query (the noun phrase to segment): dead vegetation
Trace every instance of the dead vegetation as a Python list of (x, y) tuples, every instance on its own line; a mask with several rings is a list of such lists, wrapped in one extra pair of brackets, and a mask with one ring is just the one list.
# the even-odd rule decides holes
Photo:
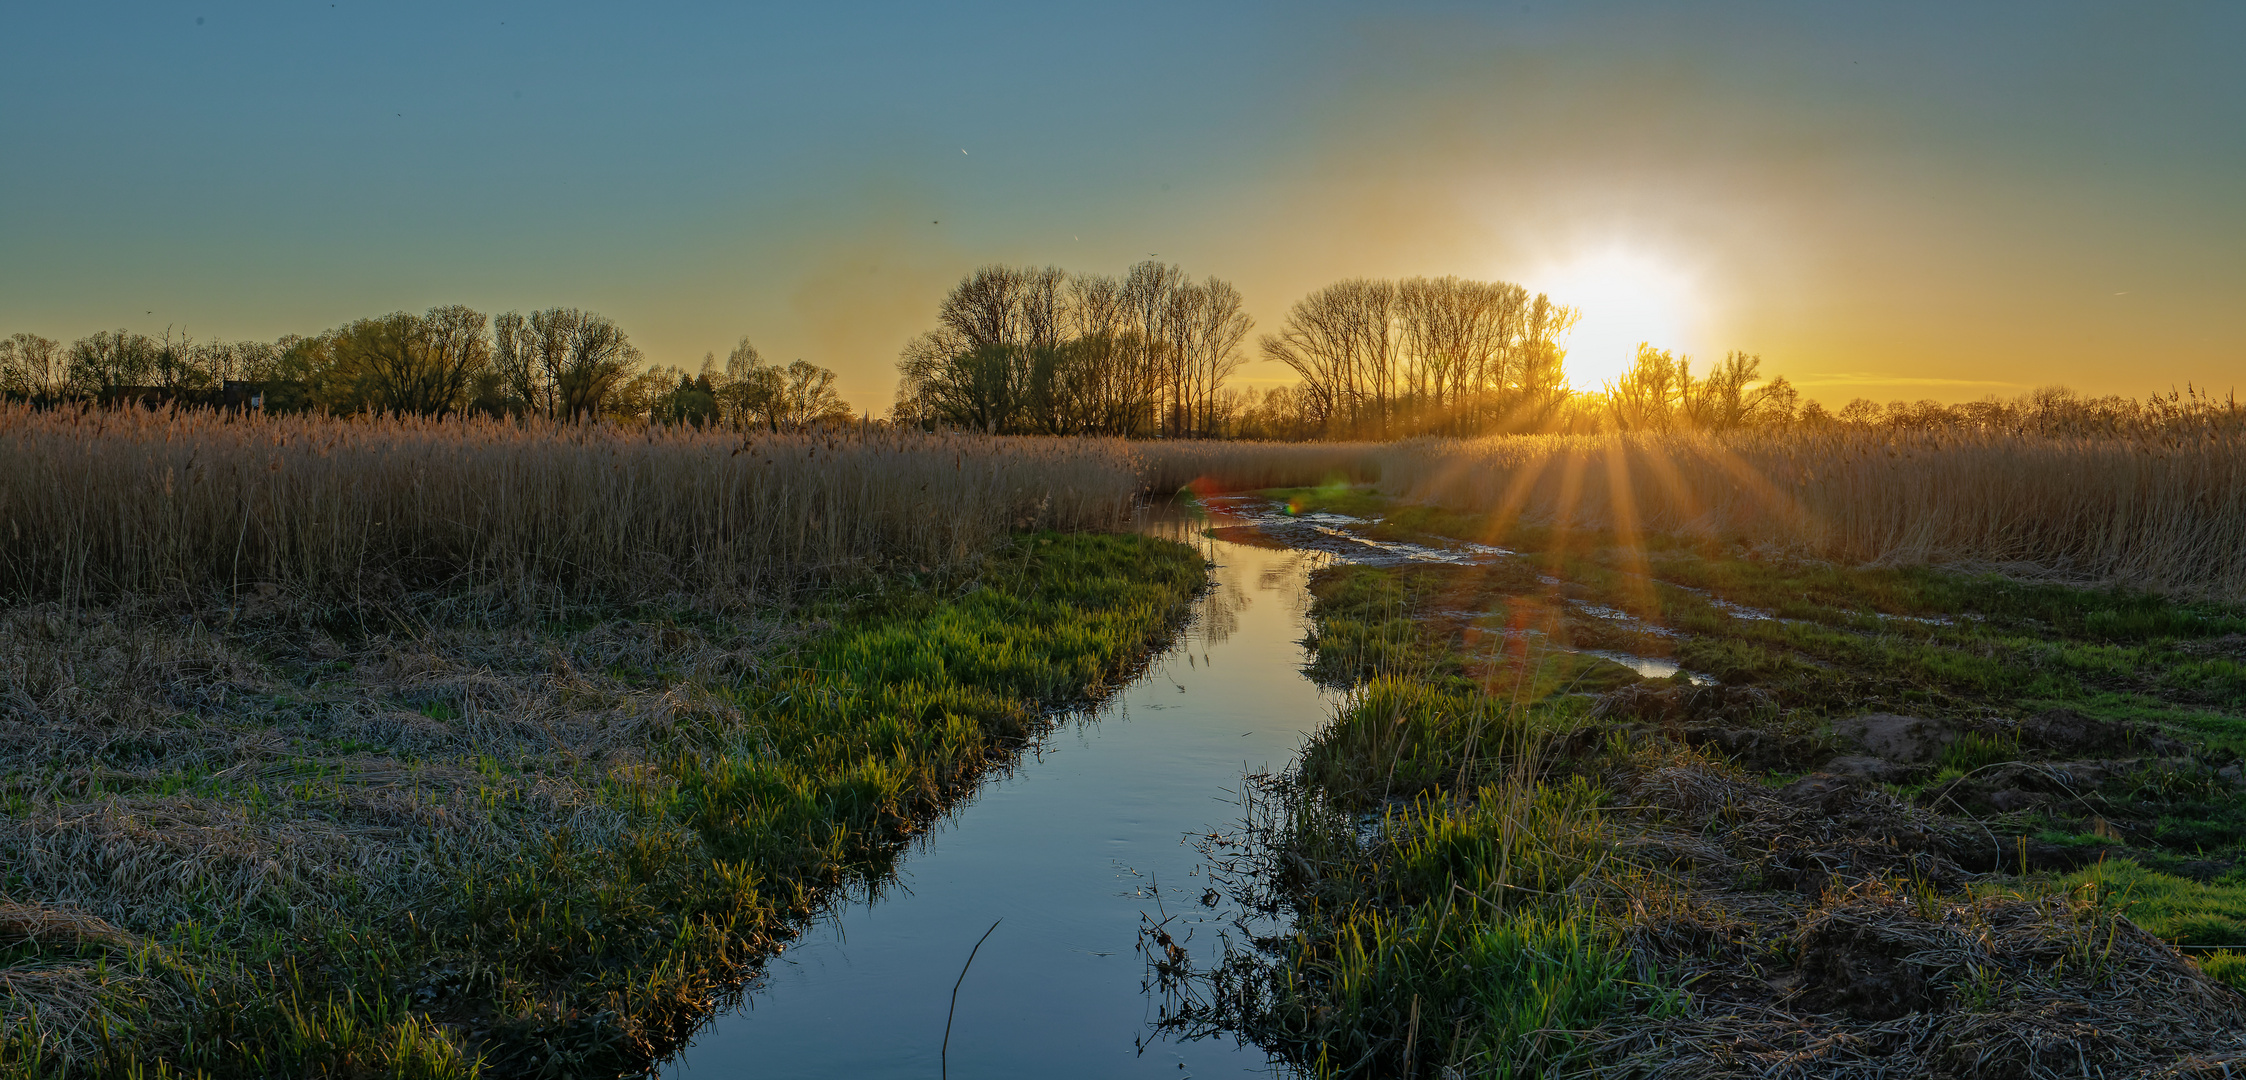
[(314, 932), (348, 910), (380, 924), (416, 911), (473, 868), (510, 865), (557, 833), (592, 847), (620, 842), (636, 824), (614, 801), (618, 784), (655, 784), (647, 754), (681, 715), (741, 723), (739, 705), (697, 688), (751, 680), (800, 630), (750, 622), (700, 628), (609, 620), (560, 635), (531, 626), (447, 628), (430, 622), (356, 638), (323, 630), (321, 609), (269, 599), (253, 612), (174, 613), (25, 604), (0, 616), (0, 861), (0, 946), (21, 954), (0, 971), (6, 1020), (57, 1060), (99, 1061), (108, 1031), (177, 1029), (193, 998), (254, 992), (254, 985), (210, 986), (256, 976), (179, 958), (171, 949), (255, 952), (277, 934)]
[[(1632, 948), (1700, 989), (1693, 1014), (1634, 1023), (1600, 1041), (1603, 1062), (1582, 1075), (1755, 1078), (2228, 1076), (2246, 1062), (2246, 1004), (2155, 937), (2080, 896), (1991, 895), (1960, 900), (1906, 881), (1872, 877), (1784, 913), (1736, 910), (1714, 898), (1688, 919), (1634, 927)], [(1742, 936), (1741, 931), (1768, 933), (1789, 923), (1774, 940)]]
[(957, 572), (846, 579), (792, 605), (743, 608), (694, 595), (574, 602), (522, 583), (399, 594), (376, 605), (275, 588), (194, 608), (175, 596), (98, 605), (41, 599), (0, 613), (0, 1074), (137, 1075), (154, 1066), (186, 1075), (636, 1075), (679, 1044), (722, 997), (849, 883), (877, 878), (914, 834), (1050, 723), (1054, 706), (1100, 690), (1165, 633), (1204, 575), (1192, 549), (1133, 537), (1046, 534), (1005, 544)]
[(135, 1074), (151, 1063), (223, 1075), (631, 1073), (676, 1045), (720, 995), (850, 880), (878, 872), (915, 831), (1040, 730), (1049, 706), (1096, 690), (1161, 636), (1203, 574), (1185, 547), (1081, 532), (1017, 543), (1018, 529), (1097, 530), (1129, 520), (1144, 464), (1121, 441), (994, 438), (887, 431), (802, 435), (479, 420), (347, 419), (0, 406), (0, 900), (29, 931), (1, 944), (0, 1071)]
[[(1474, 561), (1334, 567), (1313, 577), (1316, 669), (1356, 689), (1287, 775), (1258, 783), (1240, 832), (1211, 842), (1212, 868), (1237, 901), (1243, 942), (1217, 968), (1192, 972), (1150, 951), (1166, 1025), (1189, 1034), (1242, 1033), (1313, 1076), (2049, 1077), (2233, 1076), (2246, 1071), (2246, 996), (2239, 993), (2240, 861), (2239, 675), (2227, 646), (2242, 616), (2235, 606), (2136, 592), (1783, 558), (1700, 538), (1633, 545), (1630, 535), (1543, 526), (1503, 533)], [(1398, 507), (1348, 492), (1289, 496), (1339, 529), (1436, 545), (1490, 518)], [(1673, 655), (1681, 669), (1655, 679), (1614, 661)]]
[(1853, 564), (1915, 565), (1933, 563), (2016, 566), (2188, 595), (2246, 599), (2246, 489), (2246, 438), (2234, 425), (2070, 436), (1998, 429), (1886, 429), (1840, 425), (1724, 435), (1695, 433), (1507, 438), (1469, 442), (1424, 440), (1396, 445), (1379, 456), (1382, 492), (1488, 518), (1494, 536), (1523, 520), (1581, 532), (1707, 536)]
[(1985, 844), (1978, 824), (1914, 806), (1873, 785), (1820, 773), (1776, 790), (1724, 760), (1659, 741), (1619, 759), (1609, 777), (1617, 801), (1633, 808), (1617, 816), (1616, 841), (1641, 865), (1659, 868), (1661, 888), (1627, 890), (1655, 902), (1618, 915), (1626, 945), (1649, 976), (1693, 990), (1691, 1014), (1626, 1024), (1601, 1040), (1599, 1075), (1802, 1077), (1971, 1076), (2183, 1075), (2246, 1063), (2246, 1000), (2085, 892), (1969, 886), (1972, 877), (1952, 857), (1972, 861)]
[(2115, 583), (2180, 595), (2235, 600), (2246, 594), (2246, 483), (2246, 438), (2233, 411), (2221, 422), (2047, 428), (2023, 426), (1870, 427), (1852, 424), (1803, 425), (1722, 433), (1692, 431), (1409, 440), (1387, 444), (1160, 443), (1141, 446), (1150, 490), (1234, 491), (1294, 486), (1374, 484), (1381, 495), (1422, 507), (1475, 535), (1455, 537), (1496, 544), (1520, 525), (1639, 539), (1660, 535), (1716, 540), (1770, 558), (1805, 557), (1852, 565), (1952, 564), (2075, 583)]
[(364, 605), (394, 605), (413, 592), (508, 589), (516, 605), (693, 594), (721, 604), (778, 598), (807, 582), (857, 574), (955, 569), (967, 565), (1019, 528), (1100, 529), (1126, 521), (1139, 488), (1139, 465), (1121, 440), (1037, 440), (895, 432), (843, 435), (720, 432), (684, 426), (633, 428), (478, 419), (347, 419), (190, 411), (44, 409), (0, 403), (0, 598), (67, 599), (255, 597), (262, 590)]

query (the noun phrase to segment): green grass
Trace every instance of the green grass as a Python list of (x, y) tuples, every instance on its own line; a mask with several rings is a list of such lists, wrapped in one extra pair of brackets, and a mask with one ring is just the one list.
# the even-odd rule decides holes
[[(1626, 546), (1610, 535), (1559, 535), (1535, 525), (1493, 530), (1486, 519), (1423, 506), (1398, 506), (1362, 487), (1273, 491), (1309, 509), (1331, 509), (1377, 520), (1370, 533), (1425, 543), (1468, 540), (1506, 545), (1526, 557), (1476, 568), (1429, 568), (1399, 589), (1368, 576), (1330, 589), (1335, 613), (1333, 666), (1320, 676), (1364, 678), (1434, 644), (1413, 638), (1400, 623), (1424, 616), (1435, 598), (1451, 609), (1477, 606), (1501, 613), (1508, 599), (1553, 592), (1529, 580), (1542, 573), (1563, 579), (1573, 598), (1615, 608), (1686, 635), (1672, 655), (1685, 666), (1731, 683), (1762, 686), (1791, 706), (1829, 714), (1880, 707), (1962, 712), (2038, 699), (2075, 707), (2197, 707), (2218, 717), (2246, 715), (2246, 662), (2220, 640), (2246, 631), (2246, 609), (2116, 588), (2082, 588), (1917, 567), (1856, 567), (1762, 559), (1716, 541), (1650, 536)], [(1593, 620), (1566, 619), (1567, 643), (1670, 655), (1659, 643), (1604, 644)], [(1775, 614), (1779, 619), (1749, 619), (1712, 603), (1710, 597)], [(1384, 610), (1352, 594), (1391, 589)], [(2225, 737), (2246, 749), (2246, 733), (2226, 732)]]
[[(838, 596), (800, 614), (828, 625), (758, 678), (692, 688), (729, 708), (684, 711), (644, 750), (648, 767), (609, 771), (589, 760), (542, 763), (591, 786), (619, 826), (601, 833), (544, 832), (512, 861), (456, 852), (432, 889), (403, 911), (368, 907), (348, 882), (333, 882), (316, 904), (280, 897), (248, 911), (185, 895), (169, 929), (139, 928), (145, 947), (89, 976), (111, 1021), (95, 1056), (65, 1060), (57, 1032), (22, 1024), (0, 1038), (0, 1073), (17, 1076), (266, 1075), (424, 1076), (633, 1074), (677, 1043), (720, 989), (796, 931), (843, 884), (884, 874), (909, 838), (1046, 725), (1050, 710), (1116, 683), (1169, 632), (1206, 576), (1200, 555), (1187, 547), (1137, 536), (1025, 535), (967, 579), (918, 588), (891, 580), (866, 597)], [(479, 796), (492, 813), (535, 821), (522, 765), (485, 757), (466, 762), (488, 781)], [(277, 781), (239, 783), (183, 772), (162, 783), (258, 807)], [(296, 806), (316, 805), (337, 782), (312, 762), (285, 783)], [(457, 705), (434, 700), (411, 707), (434, 723), (455, 719)]]
[(1291, 514), (1332, 513), (1371, 519), (1380, 517), (1390, 503), (1364, 487), (1336, 481), (1317, 487), (1279, 488), (1265, 490), (1259, 493), (1282, 503), (1284, 512)]
[[(1243, 1032), (1316, 1076), (1468, 1075), (1502, 1077), (1549, 1075), (1584, 1057), (1589, 1045), (1577, 1035), (1627, 1014), (1666, 1015), (1682, 1003), (1672, 991), (1642, 983), (1611, 923), (1598, 918), (1569, 891), (1589, 876), (1609, 844), (1598, 811), (1603, 795), (1585, 782), (1522, 786), (1501, 780), (1475, 787), (1460, 772), (1393, 799), (1368, 826), (1359, 809), (1367, 793), (1357, 777), (1343, 775), (1339, 792), (1325, 787), (1332, 775), (1311, 767), (1274, 809), (1269, 838), (1293, 932), (1270, 955), (1239, 954), (1211, 976), (1212, 988), (1189, 1022)], [(1486, 715), (1444, 715), (1444, 702), (1422, 702), (1428, 724), (1453, 731), (1475, 727)], [(1348, 753), (1329, 742), (1320, 754)]]
[(2055, 889), (2093, 889), (2097, 899), (2147, 930), (2201, 956), (2231, 954), (2209, 965), (2207, 970), (2246, 991), (2246, 966), (2237, 954), (2246, 952), (2246, 874), (2232, 873), (2211, 883), (2149, 869), (2128, 858), (2105, 859), (2055, 882)]
[[(1331, 567), (1312, 576), (1312, 675), (1356, 693), (1308, 743), (1280, 798), (1279, 820), (1260, 831), (1268, 895), (1294, 915), (1294, 931), (1274, 956), (1229, 961), (1198, 1019), (1275, 1045), (1312, 1075), (1542, 1075), (1575, 1061), (1570, 1031), (1635, 1024), (1685, 1006), (1681, 991), (1639, 981), (1651, 960), (1625, 965), (1614, 910), (1582, 902), (1598, 892), (1595, 850), (1628, 858), (1600, 829), (1605, 799), (1582, 779), (1635, 752), (1619, 738), (1567, 741), (1584, 763), (1541, 756), (1542, 771), (1524, 768), (1525, 754), (1583, 726), (1589, 694), (1640, 681), (1634, 672), (1569, 650), (1602, 649), (1660, 657), (1768, 695), (1781, 714), (1724, 719), (1814, 735), (1824, 721), (1877, 709), (1976, 722), (2020, 719), (2053, 707), (2155, 727), (2193, 746), (2194, 764), (2147, 763), (2074, 800), (1986, 827), (2087, 868), (2063, 876), (2022, 867), (2003, 889), (2087, 889), (2155, 934), (2185, 947), (2211, 976), (2246, 990), (2246, 796), (2211, 770), (2246, 753), (2246, 688), (2236, 653), (2246, 611), (2120, 589), (2082, 588), (1925, 568), (1859, 568), (1766, 559), (1724, 542), (1653, 537), (1632, 548), (1609, 537), (1512, 528), (1428, 506), (1395, 506), (1362, 487), (1277, 491), (1298, 512), (1331, 511), (1374, 520), (1368, 534), (1430, 545), (1461, 539), (1504, 546), (1524, 556), (1481, 566)], [(2002, 730), (1962, 736), (1900, 797), (2031, 756)], [(1591, 607), (1624, 611), (1674, 637), (1596, 616)], [(1921, 881), (1935, 909), (1957, 900)], [(1630, 880), (1646, 888), (1662, 871), (1641, 867)], [(1775, 789), (1797, 775), (1762, 776)]]

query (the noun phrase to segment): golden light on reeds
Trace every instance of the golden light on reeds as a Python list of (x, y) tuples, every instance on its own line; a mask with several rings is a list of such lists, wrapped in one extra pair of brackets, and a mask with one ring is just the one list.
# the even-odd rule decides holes
[[(2201, 431), (2073, 436), (1841, 426), (1725, 435), (1692, 433), (1508, 438), (1466, 442), (1425, 440), (1395, 445), (1381, 460), (1382, 488), (1399, 497), (1549, 524), (1557, 533), (1582, 529), (1696, 535), (1851, 563), (1957, 563), (2036, 570), (2191, 595), (2246, 599), (2246, 452), (2246, 434), (2220, 426)], [(1646, 467), (1626, 469), (1622, 457)]]
[(16, 599), (130, 591), (189, 595), (262, 582), (341, 596), (477, 582), (619, 598), (682, 591), (734, 598), (868, 569), (960, 566), (1020, 528), (1103, 529), (1123, 526), (1138, 495), (1376, 482), (1386, 494), (1481, 516), (1481, 539), (1496, 543), (1518, 522), (1550, 526), (1561, 546), (1573, 532), (1612, 536), (1637, 551), (1651, 534), (1698, 535), (1846, 562), (2007, 564), (2196, 595), (2246, 598), (2246, 435), (2233, 423), (2070, 434), (1836, 426), (1759, 431), (1306, 444), (987, 437), (896, 432), (752, 436), (679, 427), (577, 427), (490, 421), (354, 420), (0, 408), (0, 593)]

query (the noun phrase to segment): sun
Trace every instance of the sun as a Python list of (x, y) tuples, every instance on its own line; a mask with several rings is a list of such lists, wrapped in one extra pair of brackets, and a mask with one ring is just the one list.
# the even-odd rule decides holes
[(1648, 252), (1618, 246), (1580, 254), (1530, 278), (1528, 287), (1580, 312), (1580, 319), (1566, 340), (1565, 374), (1571, 387), (1592, 392), (1620, 376), (1630, 366), (1640, 342), (1675, 351), (1689, 348), (1701, 306), (1692, 276)]

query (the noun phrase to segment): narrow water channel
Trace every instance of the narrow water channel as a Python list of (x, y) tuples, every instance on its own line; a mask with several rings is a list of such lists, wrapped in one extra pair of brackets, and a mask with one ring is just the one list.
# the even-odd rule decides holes
[[(947, 1054), (952, 1076), (1197, 1077), (1270, 1075), (1263, 1053), (1220, 1040), (1179, 1044), (1154, 1039), (1136, 944), (1143, 913), (1194, 912), (1207, 885), (1187, 836), (1230, 825), (1240, 812), (1232, 800), (1245, 772), (1284, 769), (1308, 732), (1328, 717), (1333, 701), (1303, 676), (1307, 574), (1329, 555), (1203, 538), (1198, 526), (1179, 521), (1162, 532), (1201, 547), (1216, 567), (1189, 625), (1143, 675), (1103, 705), (1055, 730), (1008, 774), (988, 784), (902, 859), (900, 874), (875, 899), (847, 905), (776, 958), (739, 1007), (715, 1019), (663, 1072), (676, 1080), (727, 1080), (738, 1077), (936, 1077), (955, 981), (958, 989)], [(1190, 944), (1203, 962), (1218, 954), (1216, 919), (1203, 917)], [(998, 922), (961, 980), (962, 964), (994, 920)]]

